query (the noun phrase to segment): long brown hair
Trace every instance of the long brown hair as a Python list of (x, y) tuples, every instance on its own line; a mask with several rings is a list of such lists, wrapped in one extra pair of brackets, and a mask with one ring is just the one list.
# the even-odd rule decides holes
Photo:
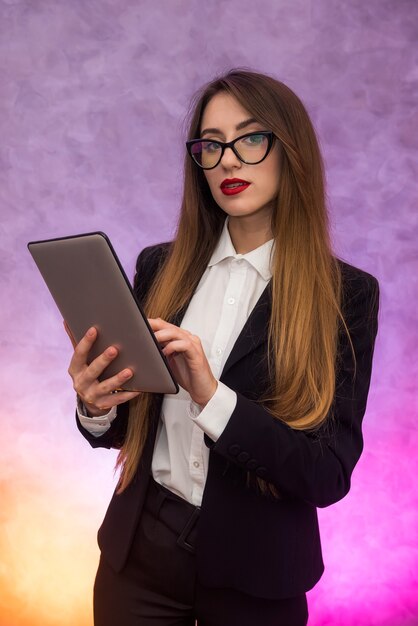
[[(259, 399), (273, 416), (295, 429), (312, 429), (323, 424), (331, 410), (334, 394), (338, 327), (342, 318), (340, 307), (341, 278), (338, 263), (332, 253), (329, 236), (328, 217), (325, 201), (323, 164), (314, 129), (302, 102), (287, 86), (271, 77), (250, 71), (233, 70), (208, 84), (197, 94), (191, 109), (188, 138), (199, 138), (201, 119), (206, 105), (213, 96), (222, 91), (232, 95), (265, 129), (272, 130), (281, 147), (279, 190), (271, 226), (275, 242), (271, 281), (272, 309), (268, 333), (270, 384), (269, 395)], [(176, 237), (146, 299), (145, 309), (148, 316), (170, 319), (188, 303), (208, 263), (219, 238), (226, 215), (214, 201), (203, 173), (186, 154), (184, 169), (184, 190)], [(119, 490), (123, 491), (134, 478), (148, 432), (152, 394), (141, 394), (131, 405), (126, 439), (118, 457), (117, 466), (122, 468)]]

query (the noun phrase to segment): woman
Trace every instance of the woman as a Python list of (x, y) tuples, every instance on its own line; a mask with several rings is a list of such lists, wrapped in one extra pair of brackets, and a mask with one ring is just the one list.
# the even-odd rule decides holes
[(350, 476), (362, 450), (361, 424), (366, 405), (377, 324), (378, 282), (371, 276), (334, 258), (329, 241), (321, 157), (312, 124), (301, 102), (289, 88), (270, 77), (246, 71), (233, 71), (207, 85), (197, 97), (191, 118), (186, 156), (184, 193), (176, 240), (146, 249), (138, 257), (134, 287), (182, 390), (178, 396), (161, 397), (150, 394), (114, 393), (132, 374), (129, 369), (101, 383), (97, 378), (118, 352), (112, 346), (88, 366), (87, 356), (97, 334), (92, 328), (76, 347), (69, 369), (78, 398), (78, 427), (93, 447), (119, 447), (120, 481), (98, 535), (102, 553), (95, 585), (95, 626), (168, 625), (237, 626), (299, 626), (307, 623), (306, 591), (315, 586), (323, 571), (316, 510), (344, 498), (350, 487)]

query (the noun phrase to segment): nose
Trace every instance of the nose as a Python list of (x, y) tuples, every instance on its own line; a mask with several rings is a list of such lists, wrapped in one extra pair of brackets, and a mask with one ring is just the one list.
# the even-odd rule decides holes
[(220, 162), (226, 170), (230, 169), (234, 167), (241, 167), (242, 163), (230, 147), (227, 147), (225, 150)]

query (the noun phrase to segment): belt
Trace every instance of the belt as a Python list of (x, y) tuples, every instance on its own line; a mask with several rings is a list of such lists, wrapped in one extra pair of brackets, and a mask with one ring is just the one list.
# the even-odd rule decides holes
[(150, 479), (144, 508), (156, 518), (163, 522), (168, 528), (178, 535), (177, 542), (178, 546), (194, 554), (197, 536), (197, 524), (200, 513), (200, 507), (195, 506), (156, 482), (151, 476)]

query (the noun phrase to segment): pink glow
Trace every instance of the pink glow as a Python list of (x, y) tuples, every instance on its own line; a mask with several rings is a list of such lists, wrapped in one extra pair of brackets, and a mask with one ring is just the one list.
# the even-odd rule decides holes
[(131, 277), (137, 252), (146, 245), (172, 237), (179, 200), (183, 151), (180, 127), (192, 91), (225, 67), (243, 65), (269, 72), (288, 83), (306, 102), (319, 133), (326, 164), (334, 241), (339, 255), (379, 277), (382, 293), (380, 325), (372, 387), (365, 423), (365, 451), (355, 471), (350, 495), (338, 505), (319, 511), (326, 571), (318, 586), (309, 593), (310, 626), (418, 626), (418, 419), (417, 218), (416, 195), (417, 166), (416, 114), (412, 111), (416, 48), (416, 1), (265, 0), (264, 5), (248, 0), (197, 2), (152, 3), (45, 0), (41, 3), (7, 0), (0, 3), (0, 126), (0, 294), (1, 447), (0, 470), (0, 626), (92, 626), (91, 590), (98, 558), (95, 535), (114, 485), (114, 452), (90, 450), (74, 427), (74, 396), (67, 373), (70, 346), (59, 317), (25, 247), (28, 240), (98, 230), (107, 232)]

